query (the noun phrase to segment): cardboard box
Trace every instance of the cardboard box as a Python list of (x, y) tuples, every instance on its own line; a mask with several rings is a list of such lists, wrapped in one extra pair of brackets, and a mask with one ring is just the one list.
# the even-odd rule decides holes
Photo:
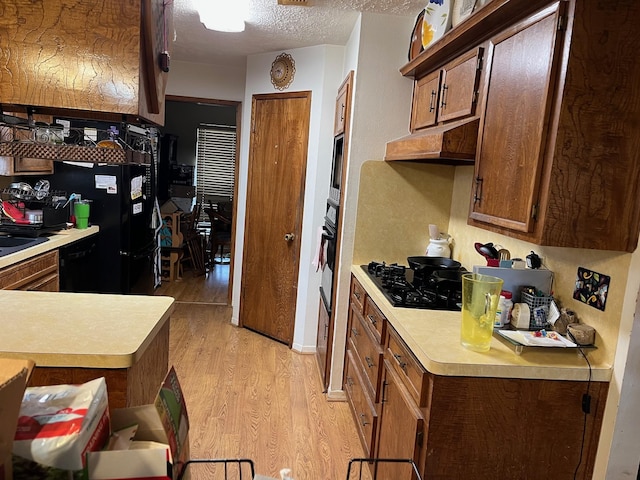
[(165, 378), (153, 404), (113, 410), (111, 418), (113, 431), (123, 430), (136, 424), (138, 425), (134, 440), (140, 448), (125, 450), (113, 450), (88, 453), (86, 463), (88, 480), (141, 479), (146, 478), (176, 480), (180, 477), (184, 464), (189, 458), (189, 440), (188, 436), (189, 424), (185, 400), (174, 368), (172, 367)]
[(34, 362), (27, 360), (0, 358), (0, 480), (8, 480), (12, 478), (11, 465), (11, 459), (12, 447), (22, 400), (27, 383), (34, 366)]

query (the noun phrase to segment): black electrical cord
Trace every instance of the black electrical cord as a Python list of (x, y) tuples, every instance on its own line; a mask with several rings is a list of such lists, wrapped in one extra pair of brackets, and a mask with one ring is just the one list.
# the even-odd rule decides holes
[(582, 438), (579, 457), (574, 473), (574, 480), (577, 480), (577, 475), (583, 459), (584, 447), (586, 434), (587, 416), (590, 412), (591, 397), (589, 393), (592, 375), (592, 367), (587, 357), (582, 348), (571, 333), (567, 330), (567, 334), (576, 345), (580, 353), (581, 353), (587, 364), (589, 369), (588, 375), (587, 388), (585, 393), (582, 398), (583, 422), (583, 427)]

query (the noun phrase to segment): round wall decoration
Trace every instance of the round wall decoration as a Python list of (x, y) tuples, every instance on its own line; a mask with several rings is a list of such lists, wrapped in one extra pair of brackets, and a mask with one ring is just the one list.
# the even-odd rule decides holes
[(290, 54), (282, 53), (276, 57), (272, 64), (270, 73), (271, 81), (275, 88), (282, 90), (287, 89), (294, 79), (295, 71), (295, 63)]

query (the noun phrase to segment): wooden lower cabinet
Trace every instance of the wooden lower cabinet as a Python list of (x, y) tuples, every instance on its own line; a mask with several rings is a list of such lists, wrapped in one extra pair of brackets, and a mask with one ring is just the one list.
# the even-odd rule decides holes
[[(349, 330), (346, 353), (344, 387), (366, 455), (371, 458), (413, 460), (424, 480), (447, 480), (470, 478), (477, 480), (513, 479), (591, 479), (609, 384), (603, 382), (434, 375), (423, 367), (384, 315), (375, 319), (384, 323), (382, 344), (378, 344), (374, 325), (366, 315), (365, 311), (380, 311), (355, 278), (352, 278)], [(412, 480), (416, 477), (409, 463), (380, 462), (370, 465), (375, 480)], [(589, 395), (589, 413), (583, 413), (583, 399)], [(383, 358), (376, 359), (377, 352), (383, 352)]]
[[(384, 360), (384, 378), (382, 392), (382, 407), (379, 431), (380, 442), (378, 449), (377, 457), (381, 459), (411, 459), (418, 464), (420, 457), (420, 451), (423, 441), (425, 420), (421, 411), (415, 403), (404, 385), (387, 360)], [(391, 463), (379, 462), (377, 465), (376, 478), (383, 479), (412, 479), (413, 469), (409, 463)]]
[[(577, 479), (591, 479), (609, 383), (556, 380), (436, 376), (423, 369), (391, 326), (387, 325), (386, 344), (377, 454), (379, 458), (413, 458), (423, 478), (429, 480), (468, 478), (476, 480), (512, 479), (572, 479), (577, 469)], [(407, 466), (379, 463), (377, 479), (412, 479), (412, 473)], [(581, 407), (588, 388), (590, 398), (590, 413), (585, 417)]]
[(385, 327), (386, 319), (366, 295), (365, 291), (356, 279), (352, 276), (351, 289), (351, 296), (348, 325), (348, 335), (345, 359), (344, 390), (353, 415), (364, 451), (366, 457), (374, 457), (377, 449), (376, 442), (378, 431), (378, 415), (380, 404), (383, 352), (379, 334)]
[(59, 257), (58, 250), (54, 250), (23, 261), (0, 270), (0, 289), (11, 290), (23, 290), (55, 292), (59, 291)]

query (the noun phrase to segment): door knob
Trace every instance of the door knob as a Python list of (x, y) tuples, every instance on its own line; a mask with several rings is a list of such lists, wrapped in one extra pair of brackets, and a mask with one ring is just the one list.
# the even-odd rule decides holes
[(286, 233), (284, 236), (284, 240), (288, 242), (290, 242), (294, 240), (295, 236), (295, 234), (293, 233)]

